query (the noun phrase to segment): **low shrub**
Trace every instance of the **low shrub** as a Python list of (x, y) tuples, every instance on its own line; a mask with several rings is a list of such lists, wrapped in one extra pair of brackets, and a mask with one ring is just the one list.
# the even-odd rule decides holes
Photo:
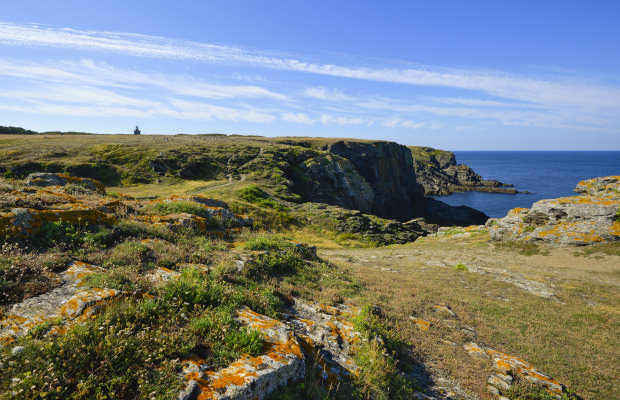
[(468, 271), (468, 267), (463, 263), (460, 263), (460, 262), (455, 265), (455, 269), (458, 271), (463, 271), (467, 272)]

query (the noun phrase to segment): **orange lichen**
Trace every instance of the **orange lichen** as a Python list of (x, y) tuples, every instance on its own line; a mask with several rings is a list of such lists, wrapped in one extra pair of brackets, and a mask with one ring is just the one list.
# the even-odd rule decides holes
[(518, 215), (525, 212), (529, 211), (529, 209), (525, 208), (514, 208), (510, 210), (509, 209), (508, 215)]
[(425, 330), (423, 331), (429, 330), (430, 326), (430, 322), (420, 319), (415, 318), (411, 318), (412, 320), (420, 330)]

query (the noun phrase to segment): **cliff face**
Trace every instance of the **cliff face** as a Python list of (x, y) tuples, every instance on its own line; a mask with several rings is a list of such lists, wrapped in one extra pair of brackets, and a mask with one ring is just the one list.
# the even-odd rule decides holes
[(324, 146), (323, 149), (346, 159), (352, 163), (359, 174), (368, 184), (374, 193), (374, 199), (370, 206), (370, 212), (377, 215), (402, 221), (425, 215), (425, 202), (422, 188), (417, 184), (415, 174), (412, 168), (412, 161), (411, 154), (406, 147), (392, 142), (357, 142), (339, 141)]
[(439, 150), (428, 147), (409, 146), (412, 156), (417, 180), (424, 188), (425, 195), (448, 195), (453, 192), (474, 191), (505, 193), (513, 194), (517, 192), (513, 185), (507, 184), (494, 180), (486, 180), (476, 173), (469, 166), (462, 164), (457, 164), (454, 153), (447, 151)]

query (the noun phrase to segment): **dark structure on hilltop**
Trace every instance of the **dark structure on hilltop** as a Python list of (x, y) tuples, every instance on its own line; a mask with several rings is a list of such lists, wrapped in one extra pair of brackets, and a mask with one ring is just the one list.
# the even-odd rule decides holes
[(141, 133), (141, 132), (138, 127), (137, 125), (134, 131), (134, 135), (140, 135)]

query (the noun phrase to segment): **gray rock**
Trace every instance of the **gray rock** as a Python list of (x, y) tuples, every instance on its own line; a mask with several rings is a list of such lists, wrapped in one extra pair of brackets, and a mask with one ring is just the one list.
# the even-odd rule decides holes
[(13, 355), (17, 355), (20, 354), (24, 351), (24, 347), (22, 346), (16, 346), (11, 350), (11, 354)]
[(620, 240), (620, 221), (616, 220), (618, 211), (620, 207), (620, 177), (603, 177), (580, 182), (575, 189), (583, 195), (578, 196), (541, 200), (533, 204), (531, 209), (516, 208), (510, 211), (506, 217), (497, 220), (489, 226), (490, 239), (498, 241), (502, 240), (530, 242), (544, 242), (557, 245), (582, 245)]

